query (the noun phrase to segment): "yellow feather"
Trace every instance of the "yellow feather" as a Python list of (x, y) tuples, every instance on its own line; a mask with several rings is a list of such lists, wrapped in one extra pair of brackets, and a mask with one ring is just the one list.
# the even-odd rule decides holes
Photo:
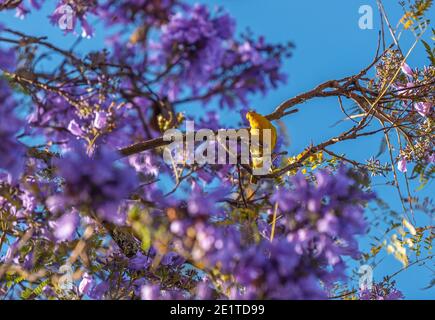
[(260, 131), (260, 142), (263, 136), (261, 129), (271, 129), (271, 133), (272, 143), (271, 148), (272, 152), (275, 147), (277, 140), (277, 131), (275, 127), (268, 119), (254, 111), (251, 111), (247, 113), (246, 117), (250, 124), (251, 129), (259, 129)]
[[(251, 132), (251, 136), (255, 134), (259, 134), (259, 140), (261, 145), (263, 142), (263, 134), (262, 129), (271, 129), (271, 151), (272, 153), (276, 145), (277, 139), (277, 131), (274, 125), (267, 119), (263, 116), (259, 114), (254, 111), (251, 111), (247, 113), (246, 117), (250, 124)], [(258, 146), (256, 147), (251, 145), (251, 152), (252, 164), (253, 168), (261, 168), (263, 165), (262, 156), (263, 156), (261, 148)], [(253, 175), (251, 178), (251, 182), (254, 183), (257, 181)], [(257, 132), (251, 129), (257, 129)]]

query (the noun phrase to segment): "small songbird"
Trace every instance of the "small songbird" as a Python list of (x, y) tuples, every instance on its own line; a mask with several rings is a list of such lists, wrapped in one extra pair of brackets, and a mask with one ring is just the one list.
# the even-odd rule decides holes
[[(263, 151), (264, 147), (263, 134), (263, 129), (271, 129), (271, 139), (270, 152), (272, 153), (276, 145), (277, 139), (277, 131), (275, 127), (268, 119), (254, 111), (251, 111), (246, 114), (246, 118), (249, 122), (251, 130), (250, 129), (251, 137), (251, 142), (253, 136), (259, 135), (258, 140), (260, 145), (255, 145), (251, 143), (250, 149), (252, 164), (252, 168), (263, 168)], [(256, 183), (256, 179), (253, 174), (251, 177), (251, 183)], [(256, 128), (258, 130), (252, 130)]]

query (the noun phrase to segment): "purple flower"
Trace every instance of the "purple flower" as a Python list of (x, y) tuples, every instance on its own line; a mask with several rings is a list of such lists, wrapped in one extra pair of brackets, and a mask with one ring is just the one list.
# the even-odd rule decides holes
[(188, 211), (192, 216), (207, 215), (214, 211), (213, 209), (215, 208), (217, 203), (223, 199), (223, 198), (228, 192), (227, 188), (223, 186), (219, 189), (213, 192), (209, 193), (205, 193), (197, 183), (193, 180), (191, 191), (192, 189), (191, 195), (188, 201)]
[(151, 264), (153, 259), (150, 257), (139, 252), (136, 256), (130, 259), (129, 258), (129, 263), (128, 265), (131, 270), (137, 271), (142, 270), (146, 270)]
[(63, 210), (66, 205), (66, 198), (61, 195), (55, 195), (48, 197), (46, 201), (46, 204), (49, 211), (54, 213), (61, 212), (61, 210)]
[(244, 252), (235, 269), (233, 274), (238, 283), (242, 286), (243, 290), (231, 290), (231, 298), (242, 299), (316, 299), (327, 298), (324, 292), (321, 288), (318, 279), (307, 272), (310, 265), (305, 265), (301, 257), (295, 250), (294, 245), (284, 240), (271, 242), (264, 239), (259, 245), (255, 245)]
[[(270, 199), (278, 204), (279, 214), (283, 216), (277, 223), (279, 228), (288, 241), (294, 245), (295, 250), (298, 254), (315, 258), (320, 265), (329, 265), (336, 270), (321, 277), (324, 282), (345, 277), (339, 266), (343, 264), (342, 256), (360, 257), (355, 235), (366, 233), (366, 224), (364, 220), (362, 205), (367, 201), (373, 198), (373, 194), (362, 192), (354, 180), (350, 178), (345, 167), (340, 167), (336, 173), (324, 170), (316, 171), (316, 183), (310, 183), (301, 173), (290, 179), (291, 188), (280, 187)], [(336, 239), (340, 239), (339, 244)]]
[(51, 286), (47, 285), (43, 288), (43, 292), (46, 297), (56, 297), (56, 293)]
[(75, 29), (77, 22), (77, 15), (69, 4), (63, 1), (59, 1), (54, 11), (50, 16), (50, 22), (54, 25), (59, 27), (66, 32), (71, 32)]
[(359, 298), (362, 300), (400, 300), (404, 298), (403, 293), (395, 288), (391, 285), (374, 284), (370, 290), (366, 288), (360, 291), (359, 294)]
[(141, 299), (144, 300), (156, 300), (160, 298), (160, 287), (157, 285), (143, 285), (141, 289)]
[(174, 252), (168, 252), (170, 253), (165, 254), (162, 259), (161, 262), (162, 265), (167, 266), (171, 266), (175, 267), (181, 265), (185, 262), (185, 259), (176, 253)]
[(60, 0), (57, 5), (54, 11), (50, 16), (50, 20), (52, 24), (60, 27), (66, 33), (74, 31), (77, 25), (77, 21), (80, 21), (82, 31), (81, 36), (85, 38), (89, 38), (93, 36), (94, 30), (90, 25), (87, 19), (87, 13), (95, 13), (95, 3), (92, 1), (87, 2), (81, 1), (77, 1), (77, 3), (73, 1), (64, 0)]
[(18, 210), (16, 214), (17, 218), (22, 218), (30, 215), (35, 209), (37, 205), (37, 203), (34, 195), (29, 191), (25, 189), (20, 191), (22, 191), (22, 192), (19, 196), (20, 201), (21, 199), (21, 206), (19, 210)]
[(89, 297), (96, 300), (102, 300), (105, 294), (110, 288), (110, 283), (106, 281), (102, 281), (93, 287), (92, 288), (88, 293)]
[[(18, 179), (24, 168), (26, 148), (23, 144), (18, 141), (16, 137), (20, 130), (24, 129), (24, 123), (15, 115), (14, 111), (17, 106), (17, 104), (13, 98), (11, 90), (5, 80), (0, 79), (0, 117), (1, 121), (0, 132), (0, 172), (2, 169), (9, 172), (13, 179)], [(0, 49), (0, 55), (3, 53)]]
[(128, 158), (130, 166), (131, 165), (137, 172), (147, 175), (157, 176), (159, 172), (158, 164), (155, 158), (151, 152), (143, 152), (131, 156)]
[[(180, 12), (172, 16), (168, 24), (163, 26), (160, 44), (157, 46), (160, 50), (158, 58), (159, 63), (179, 57), (182, 58), (180, 65), (182, 69), (180, 76), (184, 78), (187, 84), (191, 86), (195, 89), (204, 84), (210, 79), (210, 73), (221, 66), (225, 49), (224, 45), (224, 41), (229, 39), (232, 35), (234, 31), (234, 22), (227, 14), (221, 14), (216, 17), (212, 17), (206, 6), (200, 5), (195, 5), (182, 13)], [(167, 83), (167, 86), (171, 86), (175, 83)]]
[(407, 163), (406, 159), (402, 157), (403, 158), (400, 158), (397, 164), (397, 167), (400, 172), (405, 173), (407, 172)]
[(79, 215), (77, 211), (73, 209), (72, 211), (63, 215), (54, 223), (54, 234), (55, 238), (59, 241), (71, 241), (78, 226), (80, 222)]
[(26, 270), (32, 270), (32, 269), (35, 265), (35, 261), (34, 252), (29, 252), (25, 257), (23, 265)]
[(41, 9), (42, 4), (40, 3), (44, 1), (45, 0), (29, 0), (30, 3), (32, 7), (36, 9), (37, 10)]
[(199, 300), (212, 300), (214, 297), (214, 292), (213, 287), (210, 282), (208, 278), (204, 277), (199, 283), (196, 287), (195, 298)]
[(144, 300), (177, 300), (185, 298), (185, 295), (181, 291), (173, 289), (174, 290), (162, 290), (160, 286), (161, 285), (147, 284), (142, 286), (141, 291), (141, 299)]
[(55, 161), (59, 174), (65, 181), (63, 193), (57, 196), (55, 203), (64, 203), (70, 205), (89, 205), (103, 219), (118, 224), (122, 224), (126, 214), (118, 212), (118, 207), (121, 201), (126, 199), (136, 187), (137, 183), (137, 176), (133, 169), (114, 162), (119, 158), (117, 151), (113, 151), (105, 146), (98, 149), (92, 156), (88, 156), (83, 148), (76, 142), (70, 151), (61, 159)]
[(84, 38), (89, 38), (93, 37), (94, 33), (94, 30), (88, 22), (85, 16), (85, 15), (80, 18), (82, 32), (81, 36)]
[(126, 0), (119, 2), (108, 1), (106, 0), (99, 4), (97, 9), (99, 17), (103, 19), (108, 26), (117, 25), (123, 26), (129, 23), (134, 23), (138, 22), (146, 24), (146, 25), (159, 26), (167, 21), (172, 13), (178, 1), (174, 0), (153, 1), (147, 0)]
[(3, 70), (10, 72), (13, 72), (15, 67), (17, 63), (15, 54), (16, 50), (15, 48), (11, 48), (6, 50), (2, 50), (0, 47), (0, 57), (1, 55), (0, 64), (0, 69)]
[(402, 72), (408, 76), (411, 77), (413, 77), (413, 73), (414, 75), (412, 68), (408, 67), (410, 66), (404, 62), (401, 67)]
[(428, 102), (417, 102), (419, 103), (414, 103), (414, 107), (418, 113), (422, 116), (426, 117), (430, 112), (432, 107), (432, 104)]
[(94, 123), (94, 127), (98, 129), (103, 129), (107, 126), (107, 122), (108, 118), (107, 113), (102, 111), (98, 111), (100, 112), (96, 112)]
[(92, 276), (87, 273), (84, 273), (84, 274), (78, 288), (79, 289), (79, 293), (82, 295), (88, 294), (91, 288), (94, 283), (94, 280)]
[(7, 248), (5, 256), (0, 259), (0, 262), (5, 263), (11, 263), (15, 258), (17, 254), (17, 252), (19, 248), (20, 239), (16, 239), (13, 243), (8, 246)]
[(9, 133), (2, 132), (0, 127), (0, 160), (1, 158), (0, 167), (0, 172), (2, 168), (3, 169), (9, 172), (14, 179), (19, 178), (24, 168), (25, 160), (25, 148), (22, 144), (18, 142), (14, 136)]
[(77, 120), (71, 120), (68, 126), (68, 130), (74, 135), (80, 137), (84, 136), (84, 133), (80, 126), (76, 121)]

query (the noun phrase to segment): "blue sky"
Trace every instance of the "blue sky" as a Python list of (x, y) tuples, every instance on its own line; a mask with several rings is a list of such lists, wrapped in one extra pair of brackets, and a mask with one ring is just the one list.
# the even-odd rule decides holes
[[(295, 95), (310, 89), (327, 80), (355, 74), (370, 63), (375, 53), (380, 22), (375, 0), (321, 0), (303, 1), (281, 0), (206, 0), (200, 2), (212, 6), (221, 4), (237, 21), (238, 30), (243, 31), (248, 27), (256, 34), (265, 36), (268, 41), (277, 42), (292, 41), (295, 45), (293, 57), (286, 62), (284, 71), (289, 74), (288, 83), (264, 97), (258, 96), (253, 98), (251, 107), (262, 113), (269, 113), (281, 102)], [(291, 145), (287, 151), (292, 155), (298, 153), (311, 142), (316, 143), (338, 134), (350, 124), (345, 123), (332, 127), (335, 122), (343, 117), (335, 99), (318, 99), (300, 106), (300, 112), (286, 118), (284, 122), (290, 134)], [(61, 31), (52, 27), (46, 18), (51, 8), (29, 16), (23, 21), (14, 18), (12, 13), (0, 13), (0, 22), (35, 35), (47, 35), (51, 41), (67, 48), (75, 41), (75, 37), (71, 35), (64, 36)], [(435, 289), (421, 291), (429, 282), (434, 273), (424, 267), (414, 267), (402, 273), (396, 278), (398, 286), (409, 299), (426, 298), (435, 298)], [(376, 154), (379, 148), (380, 136), (349, 142), (333, 151), (344, 152), (350, 157), (363, 161)], [(374, 8), (374, 30), (362, 30), (358, 27), (359, 7), (368, 4)], [(401, 264), (391, 256), (386, 256), (385, 260), (375, 269), (374, 274), (376, 280), (401, 268)], [(396, 190), (391, 187), (382, 185), (376, 188), (377, 193), (397, 211), (402, 212)], [(421, 67), (428, 63), (422, 44), (418, 45), (409, 57), (408, 62), (412, 67)], [(92, 40), (83, 40), (82, 51), (104, 47), (101, 26)], [(403, 13), (396, 1), (384, 1), (391, 22), (395, 25)], [(404, 33), (402, 45), (402, 50), (407, 51), (413, 43), (413, 36)], [(416, 194), (420, 197), (429, 196), (434, 189), (432, 182)], [(417, 219), (417, 223), (429, 223), (423, 216)], [(228, 122), (236, 117), (227, 113)], [(388, 159), (383, 155), (380, 162), (384, 162)], [(430, 16), (435, 17), (433, 7)], [(368, 248), (364, 240), (363, 247)], [(392, 39), (387, 38), (387, 44)], [(416, 189), (413, 184), (410, 189)]]

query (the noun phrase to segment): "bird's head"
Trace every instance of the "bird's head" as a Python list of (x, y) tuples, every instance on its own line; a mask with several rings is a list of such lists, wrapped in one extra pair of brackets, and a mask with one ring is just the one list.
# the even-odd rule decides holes
[(246, 118), (249, 122), (252, 122), (250, 121), (254, 119), (257, 114), (255, 111), (250, 110), (248, 113), (247, 111)]

